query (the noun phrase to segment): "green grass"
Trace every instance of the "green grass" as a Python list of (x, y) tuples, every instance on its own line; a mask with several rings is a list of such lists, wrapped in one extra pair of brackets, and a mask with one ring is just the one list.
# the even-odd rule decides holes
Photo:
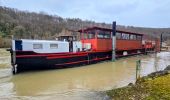
[(113, 100), (170, 100), (170, 74), (162, 76), (152, 79), (150, 78), (146, 79), (148, 80), (142, 81), (141, 81), (137, 83), (134, 85), (127, 86), (122, 88), (115, 89), (107, 91), (107, 93), (111, 98), (112, 96)]

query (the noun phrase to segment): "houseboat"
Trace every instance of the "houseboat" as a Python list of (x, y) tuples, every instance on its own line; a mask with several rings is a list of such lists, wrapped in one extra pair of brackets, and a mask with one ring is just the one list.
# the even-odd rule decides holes
[(112, 29), (97, 27), (91, 27), (84, 29), (79, 30), (76, 32), (80, 32), (81, 36), (81, 38), (79, 41), (75, 41), (72, 37), (65, 37), (61, 38), (58, 40), (32, 40), (24, 39), (16, 40), (12, 40), (11, 59), (12, 57), (11, 62), (14, 74), (20, 72), (28, 70), (45, 69), (67, 68), (76, 66), (80, 66), (97, 63), (98, 62), (109, 60), (115, 60), (115, 58), (117, 58), (125, 56), (139, 54), (144, 53), (144, 47), (142, 43), (142, 40), (143, 34), (118, 30), (116, 30), (116, 24), (114, 21)]

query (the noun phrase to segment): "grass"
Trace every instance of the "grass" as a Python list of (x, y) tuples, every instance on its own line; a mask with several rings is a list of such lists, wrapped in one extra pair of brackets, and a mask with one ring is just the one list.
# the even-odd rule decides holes
[(134, 85), (132, 84), (125, 87), (111, 90), (107, 91), (107, 94), (114, 100), (170, 100), (170, 74), (168, 74), (166, 75), (161, 76), (154, 78), (147, 78), (147, 80), (140, 80)]

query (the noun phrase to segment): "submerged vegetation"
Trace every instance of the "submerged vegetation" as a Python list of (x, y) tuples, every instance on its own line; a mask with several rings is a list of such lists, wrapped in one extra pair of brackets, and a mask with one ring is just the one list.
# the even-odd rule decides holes
[(111, 90), (107, 91), (107, 94), (114, 100), (170, 100), (170, 83), (169, 85), (170, 79), (170, 67), (169, 65), (166, 69), (166, 70), (153, 73), (152, 73), (149, 75), (138, 80), (135, 84), (136, 85), (130, 84), (128, 86), (121, 88)]
[(10, 54), (8, 51), (7, 52), (5, 48), (1, 49), (0, 47), (0, 69), (3, 68), (11, 67), (10, 66), (10, 62), (9, 64), (10, 60), (10, 56), (9, 58)]
[(0, 57), (10, 56), (9, 50), (8, 52), (5, 48), (4, 48), (0, 48)]

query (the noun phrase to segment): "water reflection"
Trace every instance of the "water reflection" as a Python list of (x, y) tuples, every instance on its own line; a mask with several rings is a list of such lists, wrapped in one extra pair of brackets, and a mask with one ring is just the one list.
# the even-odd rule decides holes
[[(163, 53), (155, 54), (138, 56), (120, 59), (115, 62), (107, 62), (81, 67), (65, 69), (55, 70), (42, 71), (32, 72), (21, 73), (13, 76), (11, 75), (9, 70), (5, 71), (7, 76), (9, 77), (6, 77), (0, 78), (0, 95), (1, 98), (10, 98), (10, 97), (18, 99), (18, 98), (27, 99), (56, 99), (56, 98), (60, 100), (66, 99), (83, 100), (102, 100), (105, 96), (101, 93), (95, 91), (104, 91), (109, 89), (123, 86), (135, 81), (136, 61), (140, 59), (141, 59), (142, 64), (141, 73), (142, 76), (146, 75), (156, 70), (160, 70), (164, 69), (167, 65), (170, 65), (170, 53), (168, 52), (161, 52)], [(0, 77), (3, 75), (0, 72)]]

